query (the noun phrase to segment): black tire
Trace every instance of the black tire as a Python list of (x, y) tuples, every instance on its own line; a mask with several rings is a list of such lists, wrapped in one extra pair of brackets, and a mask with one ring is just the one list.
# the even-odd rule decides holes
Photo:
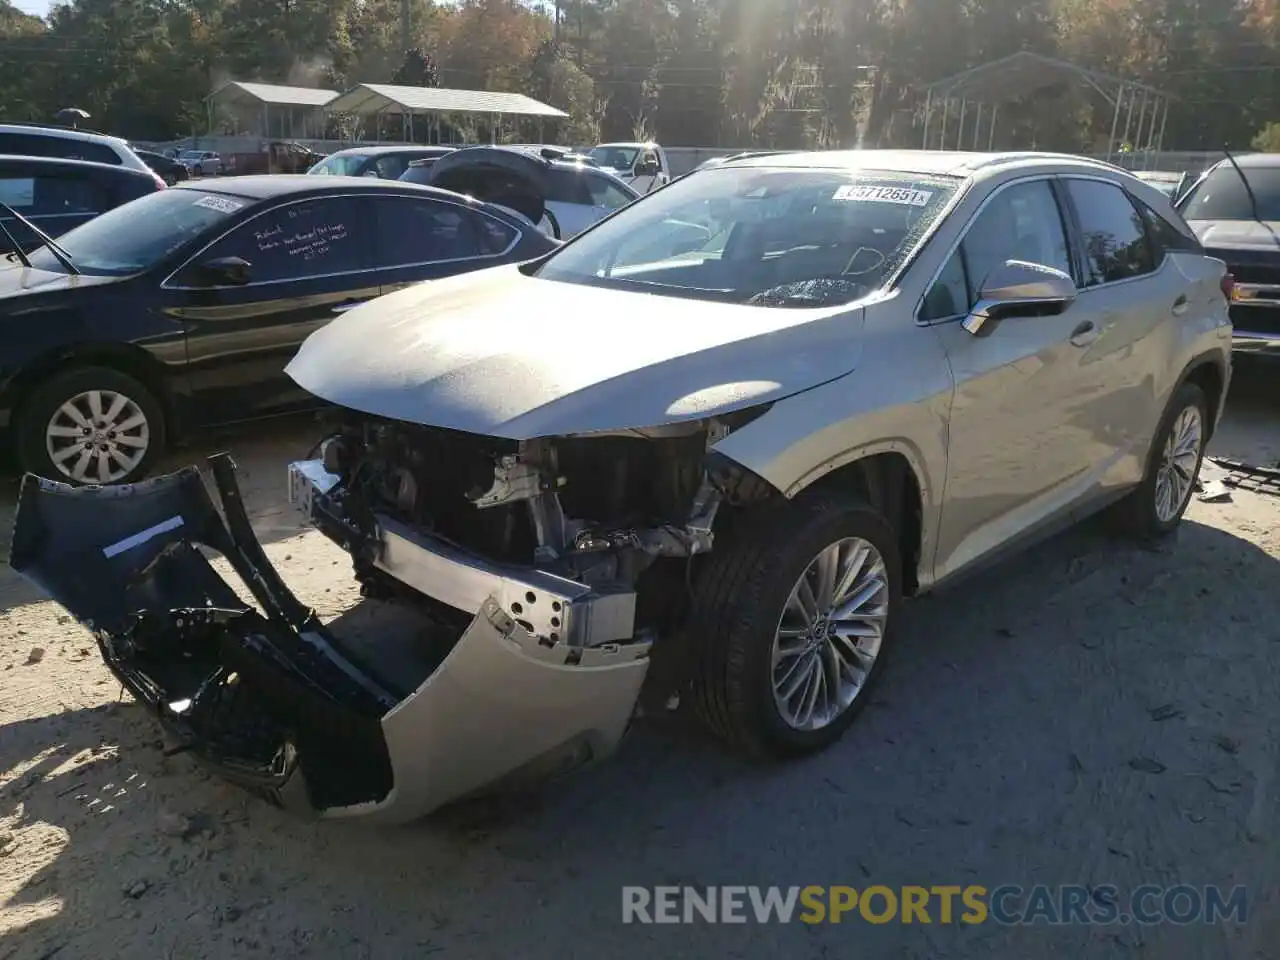
[(113, 484), (133, 482), (144, 477), (165, 446), (166, 430), (163, 408), (151, 391), (136, 379), (112, 368), (102, 367), (80, 367), (59, 372), (33, 390), (22, 403), (17, 426), (17, 451), (21, 467), (26, 471), (48, 478), (69, 483), (84, 483), (93, 481), (77, 480), (53, 461), (46, 438), (46, 431), (58, 410), (73, 398), (91, 391), (109, 391), (124, 397), (136, 406), (146, 421), (147, 445), (140, 460), (124, 475), (108, 480)]
[[(1203, 391), (1197, 384), (1188, 382), (1181, 385), (1174, 393), (1161, 419), (1149, 454), (1143, 481), (1111, 509), (1111, 526), (1119, 533), (1138, 540), (1151, 541), (1172, 533), (1180, 523), (1194, 492), (1195, 479), (1198, 475), (1210, 426), (1207, 399)], [(1179, 508), (1172, 515), (1162, 519), (1157, 511), (1157, 485), (1166, 443), (1183, 412), (1192, 406), (1198, 411), (1201, 426), (1200, 443), (1191, 484)]]
[[(697, 581), (689, 640), (693, 648), (693, 705), (704, 724), (731, 747), (748, 756), (783, 759), (818, 752), (836, 741), (864, 708), (879, 677), (892, 644), (901, 605), (902, 568), (897, 536), (888, 520), (867, 504), (816, 495), (769, 505), (718, 540)], [(888, 584), (888, 616), (879, 653), (858, 695), (839, 717), (817, 730), (799, 730), (784, 721), (774, 700), (771, 656), (775, 633), (793, 586), (824, 547), (847, 537), (858, 537), (872, 544), (884, 560)]]

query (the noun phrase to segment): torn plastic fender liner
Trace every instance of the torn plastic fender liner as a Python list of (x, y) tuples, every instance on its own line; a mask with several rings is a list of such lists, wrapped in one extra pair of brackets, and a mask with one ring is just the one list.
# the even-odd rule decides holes
[[(228, 456), (210, 458), (227, 520), (218, 515), (196, 467), (136, 484), (111, 487), (74, 487), (28, 475), (23, 478), (11, 543), (10, 566), (49, 594), (96, 635), (108, 668), (198, 756), (228, 778), (284, 806), (302, 799), (313, 809), (380, 801), (391, 789), (391, 767), (379, 721), (396, 700), (335, 651), (323, 626), (285, 587), (251, 532)], [(258, 615), (217, 573), (195, 545), (211, 547), (224, 555), (268, 615)]]

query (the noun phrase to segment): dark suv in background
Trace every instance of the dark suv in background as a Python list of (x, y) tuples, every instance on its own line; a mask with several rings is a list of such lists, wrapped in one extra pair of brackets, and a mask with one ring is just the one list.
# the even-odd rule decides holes
[(1226, 158), (1209, 169), (1178, 201), (1177, 207), (1199, 238), (1207, 254), (1225, 261), (1232, 278), (1230, 313), (1234, 328), (1233, 349), (1238, 353), (1280, 358), (1280, 166), (1280, 154), (1259, 153)]

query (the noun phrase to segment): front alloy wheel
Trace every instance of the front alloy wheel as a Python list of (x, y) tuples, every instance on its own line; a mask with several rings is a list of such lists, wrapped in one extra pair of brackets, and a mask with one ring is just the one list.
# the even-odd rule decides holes
[(898, 536), (891, 522), (876, 508), (856, 499), (816, 492), (758, 507), (738, 520), (716, 544), (699, 573), (688, 635), (693, 659), (691, 682), (694, 706), (703, 721), (717, 735), (747, 755), (782, 758), (811, 754), (836, 742), (865, 706), (885, 663), (901, 601), (901, 565)]
[(858, 537), (846, 537), (823, 549), (804, 571), (790, 593), (776, 632), (772, 650), (774, 702), (783, 721), (794, 730), (818, 730), (830, 724), (849, 708), (864, 689), (879, 654), (888, 615), (888, 584), (884, 560), (872, 544)]

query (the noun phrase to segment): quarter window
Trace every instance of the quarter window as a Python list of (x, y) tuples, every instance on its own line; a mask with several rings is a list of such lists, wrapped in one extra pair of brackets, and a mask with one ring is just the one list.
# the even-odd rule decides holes
[(1069, 274), (1072, 270), (1067, 238), (1057, 201), (1047, 179), (1015, 184), (996, 193), (969, 227), (961, 243), (926, 296), (921, 313), (921, 320), (937, 320), (966, 313), (977, 301), (985, 278), (994, 269), (1008, 260), (1020, 260), (1051, 267)]
[(252, 283), (297, 279), (355, 271), (368, 267), (370, 246), (365, 228), (367, 221), (361, 214), (363, 202), (354, 198), (324, 198), (283, 205), (248, 221), (200, 255), (200, 261), (237, 256), (249, 262)]
[(1124, 191), (1116, 185), (1093, 180), (1069, 179), (1065, 182), (1079, 218), (1085, 256), (1085, 286), (1093, 286), (1144, 275), (1154, 270), (1155, 262), (1143, 219)]

